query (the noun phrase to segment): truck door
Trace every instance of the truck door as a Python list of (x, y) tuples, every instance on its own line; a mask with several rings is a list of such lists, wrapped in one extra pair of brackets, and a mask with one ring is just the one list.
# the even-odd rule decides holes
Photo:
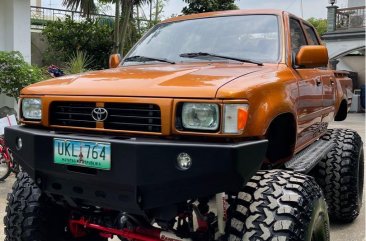
[[(298, 126), (297, 148), (304, 146), (317, 136), (322, 124), (323, 98), (322, 70), (315, 68), (296, 68), (295, 73), (298, 77), (299, 96), (297, 102)], [(290, 26), (292, 54), (294, 58), (302, 46), (308, 45), (307, 39), (301, 25), (300, 21), (294, 18), (290, 18)]]
[(335, 78), (333, 74), (322, 75), (323, 91), (323, 108), (324, 106), (323, 115), (323, 122), (328, 122), (334, 120), (335, 110), (336, 93), (335, 88)]
[[(321, 76), (321, 82), (323, 86), (323, 103), (322, 101), (323, 108), (323, 112), (322, 114), (323, 118), (323, 122), (328, 122), (332, 120), (333, 120), (335, 112), (336, 91), (335, 90), (336, 86), (335, 85), (335, 77), (333, 73), (333, 71), (326, 69), (319, 69)], [(306, 23), (303, 24), (308, 41), (309, 45), (320, 45), (320, 42), (313, 27), (312, 27)]]

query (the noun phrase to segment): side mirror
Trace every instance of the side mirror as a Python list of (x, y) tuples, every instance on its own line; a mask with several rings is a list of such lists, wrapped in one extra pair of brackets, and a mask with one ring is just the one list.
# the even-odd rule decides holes
[(329, 59), (327, 47), (320, 45), (309, 45), (307, 46), (302, 46), (296, 56), (296, 65), (302, 67), (307, 68), (326, 67), (328, 64)]
[(121, 62), (122, 60), (121, 55), (119, 54), (112, 54), (111, 56), (110, 54), (109, 63), (109, 67), (112, 68), (117, 68)]

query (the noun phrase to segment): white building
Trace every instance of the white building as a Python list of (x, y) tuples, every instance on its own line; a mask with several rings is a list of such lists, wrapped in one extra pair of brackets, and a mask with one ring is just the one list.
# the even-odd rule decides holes
[(31, 0), (30, 4), (32, 5), (30, 6), (36, 6), (41, 7), (41, 5), (42, 1), (40, 0)]
[[(26, 61), (31, 62), (31, 44), (30, 21), (30, 1), (24, 0), (0, 0), (0, 51), (20, 51), (23, 55)], [(0, 94), (0, 108), (4, 106), (15, 107), (15, 100)]]
[(337, 69), (351, 71), (353, 76), (354, 84), (354, 88), (359, 89), (365, 84), (365, 32), (366, 28), (365, 17), (365, 4), (364, 0), (348, 0), (347, 6), (346, 8), (340, 8), (336, 5), (328, 7), (328, 32), (322, 37), (328, 48), (331, 59), (337, 64)]

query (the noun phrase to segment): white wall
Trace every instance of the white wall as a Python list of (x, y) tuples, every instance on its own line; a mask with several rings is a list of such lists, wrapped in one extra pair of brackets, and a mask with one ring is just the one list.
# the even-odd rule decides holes
[(15, 99), (13, 98), (8, 97), (2, 94), (0, 94), (0, 108), (6, 106), (11, 107), (9, 108), (14, 108), (17, 113), (18, 111), (18, 106)]
[(356, 72), (358, 73), (358, 86), (355, 87), (360, 88), (361, 84), (365, 84), (365, 56), (345, 56), (341, 58), (340, 57), (337, 67), (338, 70), (346, 70)]
[[(30, 1), (24, 0), (0, 0), (0, 51), (20, 51), (24, 57), (26, 61), (31, 62), (31, 44), (30, 21)], [(5, 106), (14, 107), (14, 99), (12, 99), (3, 95), (0, 95), (0, 107)]]
[(40, 0), (31, 0), (30, 4), (32, 5), (30, 6), (36, 6), (41, 7), (41, 5), (42, 1)]
[(0, 0), (0, 50), (6, 49), (5, 48), (5, 16), (5, 3), (2, 2), (2, 0)]
[(0, 0), (0, 50), (11, 51), (13, 50), (20, 51), (29, 63), (31, 59), (31, 48), (30, 17), (30, 2), (25, 0)]

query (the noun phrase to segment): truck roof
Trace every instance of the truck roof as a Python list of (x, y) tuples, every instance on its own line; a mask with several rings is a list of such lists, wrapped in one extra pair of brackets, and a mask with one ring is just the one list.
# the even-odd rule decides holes
[(269, 9), (253, 9), (249, 10), (239, 10), (223, 11), (211, 12), (195, 14), (187, 15), (183, 15), (168, 19), (163, 21), (163, 23), (180, 21), (196, 19), (213, 17), (228, 16), (242, 15), (253, 14), (268, 14), (277, 15), (281, 15), (285, 12), (283, 10)]

